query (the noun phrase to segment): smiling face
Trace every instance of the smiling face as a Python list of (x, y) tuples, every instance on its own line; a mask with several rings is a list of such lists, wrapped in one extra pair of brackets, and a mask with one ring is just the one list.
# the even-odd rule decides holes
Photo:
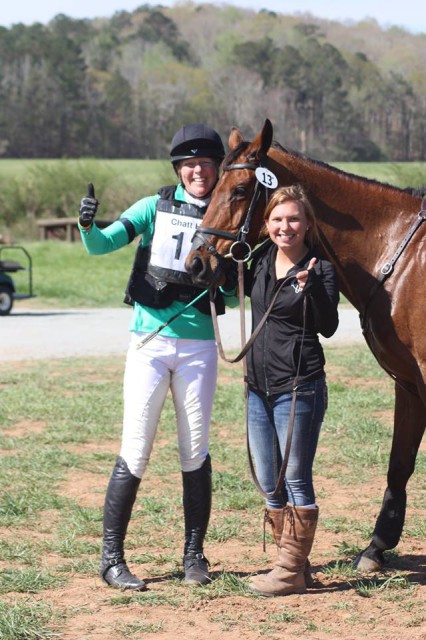
[(284, 252), (288, 257), (297, 258), (307, 250), (305, 239), (306, 232), (309, 227), (306, 215), (300, 202), (290, 200), (277, 205), (273, 208), (268, 218), (265, 222), (266, 228), (272, 241), (277, 245), (278, 249)]
[(216, 160), (206, 157), (201, 157), (182, 160), (179, 164), (178, 169), (178, 173), (185, 189), (193, 196), (201, 199), (207, 196), (213, 189), (217, 180), (218, 166)]

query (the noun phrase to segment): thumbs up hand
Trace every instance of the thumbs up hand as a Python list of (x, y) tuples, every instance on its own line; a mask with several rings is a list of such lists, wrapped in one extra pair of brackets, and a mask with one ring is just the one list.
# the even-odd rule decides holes
[(80, 204), (79, 213), (79, 222), (80, 226), (87, 229), (93, 224), (93, 220), (96, 214), (99, 203), (95, 197), (95, 193), (93, 184), (89, 182), (88, 186), (87, 195), (83, 197)]

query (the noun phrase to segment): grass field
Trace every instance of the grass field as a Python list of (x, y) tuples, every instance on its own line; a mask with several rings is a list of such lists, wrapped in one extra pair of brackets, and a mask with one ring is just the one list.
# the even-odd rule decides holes
[[(10, 179), (26, 180), (36, 170), (53, 171), (57, 166), (73, 168), (76, 172), (85, 173), (91, 170), (95, 172), (101, 167), (111, 172), (115, 179), (119, 180), (121, 177), (136, 187), (143, 185), (148, 185), (155, 190), (162, 182), (162, 178), (168, 179), (173, 178), (174, 174), (168, 159), (160, 160), (131, 160), (97, 159), (84, 158), (75, 160), (41, 159), (0, 159), (0, 176)], [(345, 171), (372, 179), (402, 186), (407, 186), (399, 183), (405, 175), (420, 176), (424, 179), (426, 162), (331, 162), (331, 164)], [(321, 158), (323, 162), (328, 162), (326, 158)]]
[(351, 560), (368, 543), (384, 490), (392, 426), (392, 382), (382, 374), (366, 348), (333, 347), (327, 350), (330, 402), (315, 464), (317, 498), (320, 508), (319, 528), (311, 558), (316, 582), (309, 594), (269, 600), (247, 592), (247, 576), (268, 567), (275, 553), (268, 533), (267, 553), (262, 553), (262, 502), (249, 479), (244, 442), (244, 405), (240, 366), (221, 364), (212, 423), (211, 452), (214, 470), (213, 512), (206, 544), (214, 579), (210, 586), (187, 590), (181, 584), (182, 526), (180, 476), (171, 399), (166, 401), (151, 462), (139, 494), (127, 541), (128, 559), (135, 572), (148, 581), (149, 591), (139, 594), (122, 593), (103, 587), (97, 575), (101, 541), (102, 506), (106, 485), (118, 449), (121, 427), (121, 387), (123, 364), (122, 358), (80, 359), (0, 364), (0, 534), (2, 553), (0, 561), (0, 639), (8, 640), (60, 638), (64, 640), (175, 638), (192, 640), (206, 634), (212, 640), (226, 639), (292, 638), (360, 640), (368, 636), (380, 640), (420, 640), (425, 632), (426, 560), (425, 450), (420, 454), (414, 475), (410, 482), (406, 526), (399, 548), (387, 554), (389, 563), (384, 574), (361, 576), (352, 568)]
[(142, 197), (155, 193), (160, 186), (175, 183), (175, 175), (169, 162), (165, 161), (98, 160), (92, 159), (75, 160), (0, 160), (0, 234), (13, 237), (16, 242), (24, 240), (35, 240), (38, 236), (36, 220), (40, 218), (63, 217), (77, 217), (81, 198), (87, 193), (87, 183), (92, 182), (95, 186), (95, 193), (100, 203), (98, 215), (107, 219), (114, 219), (131, 204)]
[(39, 171), (48, 173), (56, 171), (56, 167), (69, 168), (82, 175), (86, 180), (90, 175), (91, 171), (95, 172), (101, 169), (106, 169), (115, 180), (122, 179), (136, 187), (143, 185), (158, 185), (163, 177), (173, 178), (173, 171), (168, 160), (124, 160), (83, 158), (74, 160), (66, 159), (62, 160), (56, 159), (0, 159), (0, 175), (8, 179), (25, 180)]
[[(35, 309), (52, 307), (57, 308), (82, 307), (118, 307), (123, 305), (124, 294), (135, 254), (137, 240), (121, 250), (104, 256), (89, 256), (80, 241), (71, 243), (57, 241), (39, 242), (26, 242), (22, 245), (30, 254), (33, 265), (33, 290), (37, 297), (29, 300), (15, 301), (14, 305), (17, 312), (20, 306)], [(22, 293), (29, 292), (29, 271), (19, 271), (12, 275), (17, 290)], [(10, 248), (4, 254), (4, 258), (16, 260), (26, 267), (27, 263), (21, 251)], [(341, 296), (341, 305), (350, 306), (343, 296)]]
[[(175, 183), (176, 176), (168, 160), (101, 160), (84, 158), (76, 160), (14, 160), (0, 159), (0, 235), (13, 238), (15, 242), (34, 241), (38, 236), (36, 220), (40, 218), (76, 216), (81, 198), (86, 193), (88, 181), (95, 185), (95, 193), (101, 203), (98, 216), (108, 219), (114, 219), (131, 204), (142, 197), (156, 192), (160, 186)], [(425, 183), (426, 163), (336, 163), (337, 167), (354, 174), (401, 187), (413, 186), (420, 187)]]
[[(116, 252), (103, 256), (89, 256), (81, 242), (70, 243), (58, 241), (49, 241), (45, 242), (27, 242), (23, 245), (31, 255), (33, 266), (33, 286), (37, 299), (14, 302), (16, 306), (21, 305), (34, 308), (53, 307), (63, 308), (72, 307), (112, 307), (121, 305), (136, 250), (136, 242)], [(28, 272), (21, 271), (11, 275), (18, 290), (24, 292), (28, 291)], [(25, 265), (21, 252), (9, 249), (6, 257), (16, 260)]]
[[(102, 503), (121, 434), (123, 359), (118, 357), (21, 362), (0, 362), (0, 532), (2, 552), (0, 560), (0, 640), (115, 640), (148, 638), (194, 640), (206, 635), (211, 640), (306, 639), (311, 640), (364, 640), (365, 636), (380, 640), (424, 640), (426, 636), (426, 458), (423, 446), (409, 488), (405, 532), (397, 549), (388, 553), (385, 573), (364, 577), (352, 568), (353, 557), (368, 544), (386, 485), (386, 471), (392, 436), (393, 386), (364, 347), (328, 347), (326, 351), (330, 401), (315, 463), (316, 492), (321, 515), (312, 557), (316, 585), (308, 594), (268, 600), (247, 592), (247, 576), (267, 568), (275, 555), (270, 536), (266, 553), (262, 552), (262, 501), (253, 488), (247, 468), (244, 437), (244, 403), (240, 366), (221, 364), (213, 414), (211, 446), (214, 490), (213, 512), (206, 543), (214, 581), (201, 589), (185, 589), (181, 583), (182, 531), (181, 484), (171, 398), (167, 398), (152, 459), (137, 501), (127, 541), (128, 559), (135, 572), (148, 581), (148, 592), (130, 595), (103, 587), (97, 574), (101, 542)], [(35, 300), (15, 305), (67, 307), (121, 305), (135, 246), (107, 256), (88, 256), (80, 242), (24, 242), (33, 259)], [(138, 160), (127, 164), (127, 178), (138, 175)], [(27, 272), (15, 274), (18, 288), (25, 289)], [(359, 166), (346, 168), (361, 175)]]

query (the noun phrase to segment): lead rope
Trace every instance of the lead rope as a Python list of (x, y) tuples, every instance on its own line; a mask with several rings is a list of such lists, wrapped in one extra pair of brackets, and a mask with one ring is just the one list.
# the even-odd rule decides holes
[[(289, 458), (294, 427), (297, 396), (298, 384), (303, 346), (306, 331), (307, 297), (303, 297), (303, 323), (302, 336), (296, 373), (293, 384), (291, 404), (285, 452), (275, 488), (271, 493), (265, 492), (261, 486), (256, 474), (250, 448), (248, 426), (248, 389), (246, 355), (270, 314), (279, 293), (286, 282), (295, 276), (289, 276), (283, 279), (273, 297), (264, 315), (247, 343), (245, 343), (245, 335), (244, 276), (243, 261), (238, 261), (238, 276), (240, 311), (241, 334), (242, 350), (235, 358), (230, 359), (225, 356), (221, 339), (214, 302), (214, 294), (210, 291), (210, 304), (215, 336), (220, 356), (228, 363), (235, 363), (243, 359), (243, 364), (245, 388), (244, 394), (245, 400), (246, 434), (246, 444), (249, 466), (253, 482), (261, 496), (266, 499), (274, 498), (280, 495), (284, 482)], [(265, 547), (265, 522), (264, 524), (264, 549)]]
[(247, 380), (245, 384), (246, 404), (246, 442), (249, 464), (252, 478), (256, 487), (263, 498), (268, 499), (275, 498), (279, 496), (283, 487), (291, 449), (291, 445), (294, 428), (297, 397), (297, 392), (299, 384), (299, 377), (302, 353), (306, 327), (306, 320), (307, 298), (308, 297), (304, 296), (303, 303), (303, 328), (296, 374), (294, 380), (293, 386), (287, 437), (285, 451), (278, 478), (275, 488), (272, 492), (265, 492), (261, 486), (256, 474), (250, 448), (248, 428), (248, 407), (247, 403), (248, 389)]
[(228, 358), (224, 352), (217, 316), (216, 309), (214, 303), (214, 291), (210, 289), (210, 307), (215, 336), (220, 357), (225, 361), (232, 364), (241, 361), (245, 356), (251, 347), (264, 325), (270, 314), (275, 303), (276, 299), (282, 288), (288, 281), (294, 278), (294, 276), (288, 276), (281, 282), (270, 303), (264, 315), (246, 344), (245, 315), (244, 288), (244, 272), (243, 261), (238, 261), (238, 277), (239, 299), (241, 338), (242, 348), (239, 354), (234, 358)]

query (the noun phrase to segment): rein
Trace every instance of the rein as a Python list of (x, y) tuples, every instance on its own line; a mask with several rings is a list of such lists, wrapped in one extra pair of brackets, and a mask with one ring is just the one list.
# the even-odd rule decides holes
[[(301, 361), (302, 349), (305, 336), (306, 322), (306, 311), (307, 299), (305, 295), (303, 302), (303, 331), (298, 363), (293, 385), (285, 452), (275, 488), (271, 493), (265, 492), (259, 481), (255, 470), (250, 447), (248, 427), (248, 389), (246, 355), (268, 319), (277, 298), (283, 286), (294, 276), (290, 276), (283, 279), (273, 297), (265, 313), (247, 343), (246, 341), (244, 295), (244, 262), (247, 262), (252, 255), (252, 249), (246, 241), (254, 212), (257, 206), (262, 192), (261, 187), (265, 188), (266, 200), (267, 198), (267, 187), (256, 179), (255, 189), (243, 224), (238, 233), (234, 234), (210, 227), (199, 227), (195, 233), (193, 243), (196, 238), (201, 241), (197, 246), (205, 245), (208, 251), (214, 255), (220, 262), (229, 257), (238, 263), (238, 279), (242, 350), (236, 357), (231, 359), (226, 357), (221, 340), (214, 301), (214, 293), (210, 290), (210, 305), (214, 331), (219, 353), (222, 359), (230, 363), (235, 363), (243, 359), (243, 366), (245, 386), (246, 442), (249, 465), (252, 479), (259, 493), (266, 499), (277, 498), (280, 494), (285, 481), (285, 476), (288, 464), (294, 427), (298, 385)], [(227, 256), (221, 256), (213, 245), (207, 240), (206, 235), (214, 235), (234, 241)], [(250, 163), (238, 163), (224, 167), (223, 171), (247, 169), (255, 171), (259, 166)], [(242, 246), (249, 247), (244, 259), (239, 259), (235, 254), (236, 248)], [(267, 166), (261, 162), (260, 166)]]
[[(307, 296), (304, 296), (303, 303), (303, 331), (296, 374), (294, 379), (287, 435), (285, 451), (275, 488), (272, 492), (265, 492), (260, 483), (256, 474), (250, 448), (248, 428), (246, 427), (246, 444), (250, 470), (253, 481), (259, 493), (266, 499), (272, 499), (280, 496), (285, 480), (285, 476), (288, 464), (294, 427), (297, 396), (298, 384), (302, 354), (302, 349), (305, 336), (306, 322)], [(248, 419), (247, 400), (246, 403), (246, 423), (248, 427)], [(246, 380), (245, 386), (246, 400), (247, 398), (247, 391), (248, 385)]]
[(263, 498), (268, 499), (275, 498), (279, 496), (283, 487), (290, 453), (294, 427), (298, 385), (303, 346), (306, 331), (307, 297), (303, 297), (303, 325), (302, 336), (296, 373), (293, 384), (287, 436), (285, 450), (276, 485), (272, 492), (265, 492), (259, 481), (255, 470), (250, 447), (248, 425), (248, 392), (247, 369), (245, 356), (253, 344), (268, 319), (277, 298), (284, 285), (294, 278), (294, 275), (288, 276), (282, 280), (259, 323), (246, 344), (245, 339), (246, 334), (245, 330), (244, 289), (244, 272), (243, 261), (239, 260), (238, 265), (238, 274), (241, 330), (242, 350), (234, 359), (227, 358), (224, 352), (218, 325), (216, 309), (214, 303), (214, 294), (210, 289), (210, 306), (215, 336), (220, 356), (228, 363), (236, 363), (243, 359), (243, 364), (245, 388), (246, 444), (248, 460), (252, 479), (258, 491)]

